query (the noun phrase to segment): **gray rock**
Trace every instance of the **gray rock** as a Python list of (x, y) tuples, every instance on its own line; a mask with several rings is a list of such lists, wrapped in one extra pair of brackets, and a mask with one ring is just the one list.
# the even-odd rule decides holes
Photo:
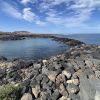
[(79, 88), (79, 87), (72, 83), (70, 84), (68, 84), (67, 89), (70, 95), (72, 93), (73, 94), (78, 93), (80, 89)]
[(39, 74), (39, 75), (35, 77), (35, 78), (39, 85), (41, 83), (42, 79), (42, 74)]
[(30, 84), (32, 87), (35, 87), (38, 83), (36, 79), (32, 78)]
[(40, 91), (40, 87), (41, 86), (37, 85), (36, 86), (32, 88), (32, 93), (34, 94), (35, 98), (38, 98)]
[(22, 86), (29, 86), (30, 84), (30, 79), (25, 79), (27, 80), (23, 80), (22, 84), (21, 82)]
[(48, 77), (51, 81), (55, 82), (57, 74), (59, 74), (55, 71), (49, 71), (48, 73)]
[(52, 80), (51, 82), (50, 80), (48, 83), (49, 86), (52, 86), (53, 84)]
[(44, 74), (48, 75), (48, 71), (49, 72), (47, 68), (45, 67), (47, 66), (42, 66), (42, 74)]
[(34, 64), (32, 63), (34, 62), (30, 61), (18, 60), (16, 65), (18, 69), (26, 68), (32, 65)]
[(67, 98), (66, 96), (62, 96), (59, 100), (71, 100), (71, 98)]
[(76, 62), (80, 69), (81, 68), (83, 71), (85, 68), (85, 63), (83, 59), (79, 58), (77, 58), (75, 62)]
[(42, 78), (41, 84), (46, 83), (50, 80), (48, 78), (47, 75), (43, 75)]
[(71, 98), (71, 100), (81, 100), (79, 95), (77, 94), (78, 95), (74, 94), (69, 94), (69, 98)]
[(0, 61), (7, 61), (7, 58), (6, 58), (2, 56), (0, 57)]
[(44, 83), (42, 87), (43, 89), (50, 90), (53, 88), (48, 85), (49, 84)]
[(74, 61), (74, 59), (70, 61), (76, 71), (78, 70), (80, 66), (78, 66), (77, 62)]
[(85, 62), (88, 67), (92, 68), (93, 66), (93, 64), (92, 59), (86, 59)]
[(65, 87), (64, 84), (60, 84), (59, 88), (59, 92), (64, 96), (68, 97), (68, 92)]
[(21, 100), (33, 100), (32, 95), (29, 93), (25, 93), (21, 98)]
[(46, 92), (41, 92), (41, 100), (51, 100), (51, 96)]
[(34, 64), (34, 69), (40, 69), (41, 68), (41, 64)]
[(60, 96), (60, 94), (58, 90), (56, 89), (52, 95), (51, 94), (51, 99), (54, 100), (58, 100), (58, 99)]
[(4, 77), (6, 74), (6, 69), (5, 68), (3, 69), (0, 68), (0, 78)]
[(100, 90), (98, 91), (96, 91), (95, 98), (95, 100), (100, 100)]
[(34, 69), (33, 68), (32, 72), (34, 76), (37, 76), (39, 73), (39, 71)]
[(22, 88), (21, 94), (30, 93), (32, 93), (32, 88), (29, 86), (23, 86), (23, 90)]
[(79, 80), (77, 79), (70, 79), (72, 80), (67, 80), (67, 83), (70, 84), (72, 83), (76, 85), (79, 85)]
[(66, 78), (64, 74), (59, 74), (56, 78), (56, 84), (59, 85), (61, 83), (65, 83), (66, 82)]
[(100, 80), (100, 71), (95, 71), (95, 75), (97, 79), (98, 77)]
[(61, 67), (61, 65), (59, 64), (56, 63), (58, 62), (53, 62), (53, 65), (55, 69), (60, 69)]
[[(83, 100), (94, 100), (95, 95), (96, 91), (94, 86), (90, 83), (90, 80), (83, 76), (81, 76), (80, 79), (80, 99)], [(93, 81), (92, 80), (92, 82), (93, 82)]]
[(63, 73), (61, 74), (63, 74), (68, 78), (66, 79), (70, 79), (72, 75), (71, 73), (65, 70), (61, 72)]
[(89, 78), (94, 78), (95, 75), (93, 74), (95, 74), (93, 70), (90, 68), (88, 68), (84, 70), (84, 76), (85, 76)]

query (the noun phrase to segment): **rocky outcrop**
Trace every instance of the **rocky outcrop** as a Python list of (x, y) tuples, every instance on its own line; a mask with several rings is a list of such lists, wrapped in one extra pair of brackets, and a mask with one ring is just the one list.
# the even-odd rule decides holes
[[(15, 97), (19, 97), (21, 98), (16, 100), (21, 100), (66, 100), (100, 100), (100, 60), (96, 55), (100, 54), (100, 50), (99, 46), (87, 45), (83, 45), (85, 44), (73, 47), (71, 47), (67, 52), (66, 50), (65, 54), (54, 56), (56, 57), (51, 57), (50, 59), (37, 61), (28, 61), (20, 60), (6, 61), (8, 60), (4, 58), (0, 60), (0, 85), (2, 86), (8, 84), (15, 85), (19, 84), (23, 87), (20, 89), (21, 90), (17, 92)], [(95, 53), (95, 57), (94, 55)]]

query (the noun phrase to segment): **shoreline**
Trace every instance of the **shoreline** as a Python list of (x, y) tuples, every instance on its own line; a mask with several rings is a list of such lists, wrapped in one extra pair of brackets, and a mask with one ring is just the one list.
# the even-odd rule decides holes
[(83, 44), (86, 44), (78, 40), (67, 38), (55, 36), (55, 34), (34, 34), (27, 32), (11, 32), (13, 33), (7, 32), (3, 32), (5, 33), (1, 33), (0, 36), (0, 40), (4, 41), (13, 40), (21, 40), (29, 38), (34, 38), (32, 39), (37, 38), (49, 38), (55, 41), (62, 42), (65, 44), (69, 45), (70, 46), (75, 46)]
[[(7, 59), (5, 58), (1, 59), (0, 62), (0, 93), (4, 92), (4, 95), (8, 95), (6, 94), (8, 93), (5, 94), (5, 88), (8, 89), (9, 89), (9, 87), (14, 89), (13, 92), (9, 90), (8, 94), (11, 93), (9, 96), (10, 99), (9, 100), (13, 97), (11, 97), (12, 94), (14, 98), (11, 100), (28, 100), (28, 98), (30, 98), (29, 100), (87, 100), (89, 99), (98, 100), (94, 98), (97, 97), (100, 99), (99, 96), (99, 86), (95, 83), (99, 84), (100, 82), (100, 46), (96, 46), (92, 45), (80, 44), (82, 45), (73, 46), (63, 54), (51, 57), (52, 58), (36, 61), (20, 60), (20, 59), (12, 61), (7, 61)], [(2, 96), (2, 94), (0, 95), (0, 99), (1, 97), (4, 99), (7, 96), (2, 97)], [(91, 92), (91, 93), (89, 92), (90, 90)], [(98, 91), (98, 95), (97, 93)]]

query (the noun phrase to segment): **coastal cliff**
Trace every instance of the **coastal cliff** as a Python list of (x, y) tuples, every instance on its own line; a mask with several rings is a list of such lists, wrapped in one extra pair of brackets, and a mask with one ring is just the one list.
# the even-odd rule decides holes
[(48, 59), (36, 61), (26, 61), (18, 59), (13, 59), (15, 60), (10, 61), (3, 57), (0, 58), (0, 100), (100, 100), (100, 52), (100, 46), (97, 46), (82, 44), (80, 45), (74, 46), (72, 47), (64, 53), (63, 54), (51, 57)]

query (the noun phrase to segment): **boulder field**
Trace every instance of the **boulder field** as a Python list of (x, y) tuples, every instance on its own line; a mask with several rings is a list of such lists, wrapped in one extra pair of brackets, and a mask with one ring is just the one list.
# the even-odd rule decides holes
[(64, 53), (63, 54), (51, 57), (48, 59), (36, 61), (28, 61), (17, 59), (10, 61), (3, 57), (0, 58), (0, 100), (100, 100), (100, 46), (98, 46), (82, 44), (77, 46), (72, 47)]

